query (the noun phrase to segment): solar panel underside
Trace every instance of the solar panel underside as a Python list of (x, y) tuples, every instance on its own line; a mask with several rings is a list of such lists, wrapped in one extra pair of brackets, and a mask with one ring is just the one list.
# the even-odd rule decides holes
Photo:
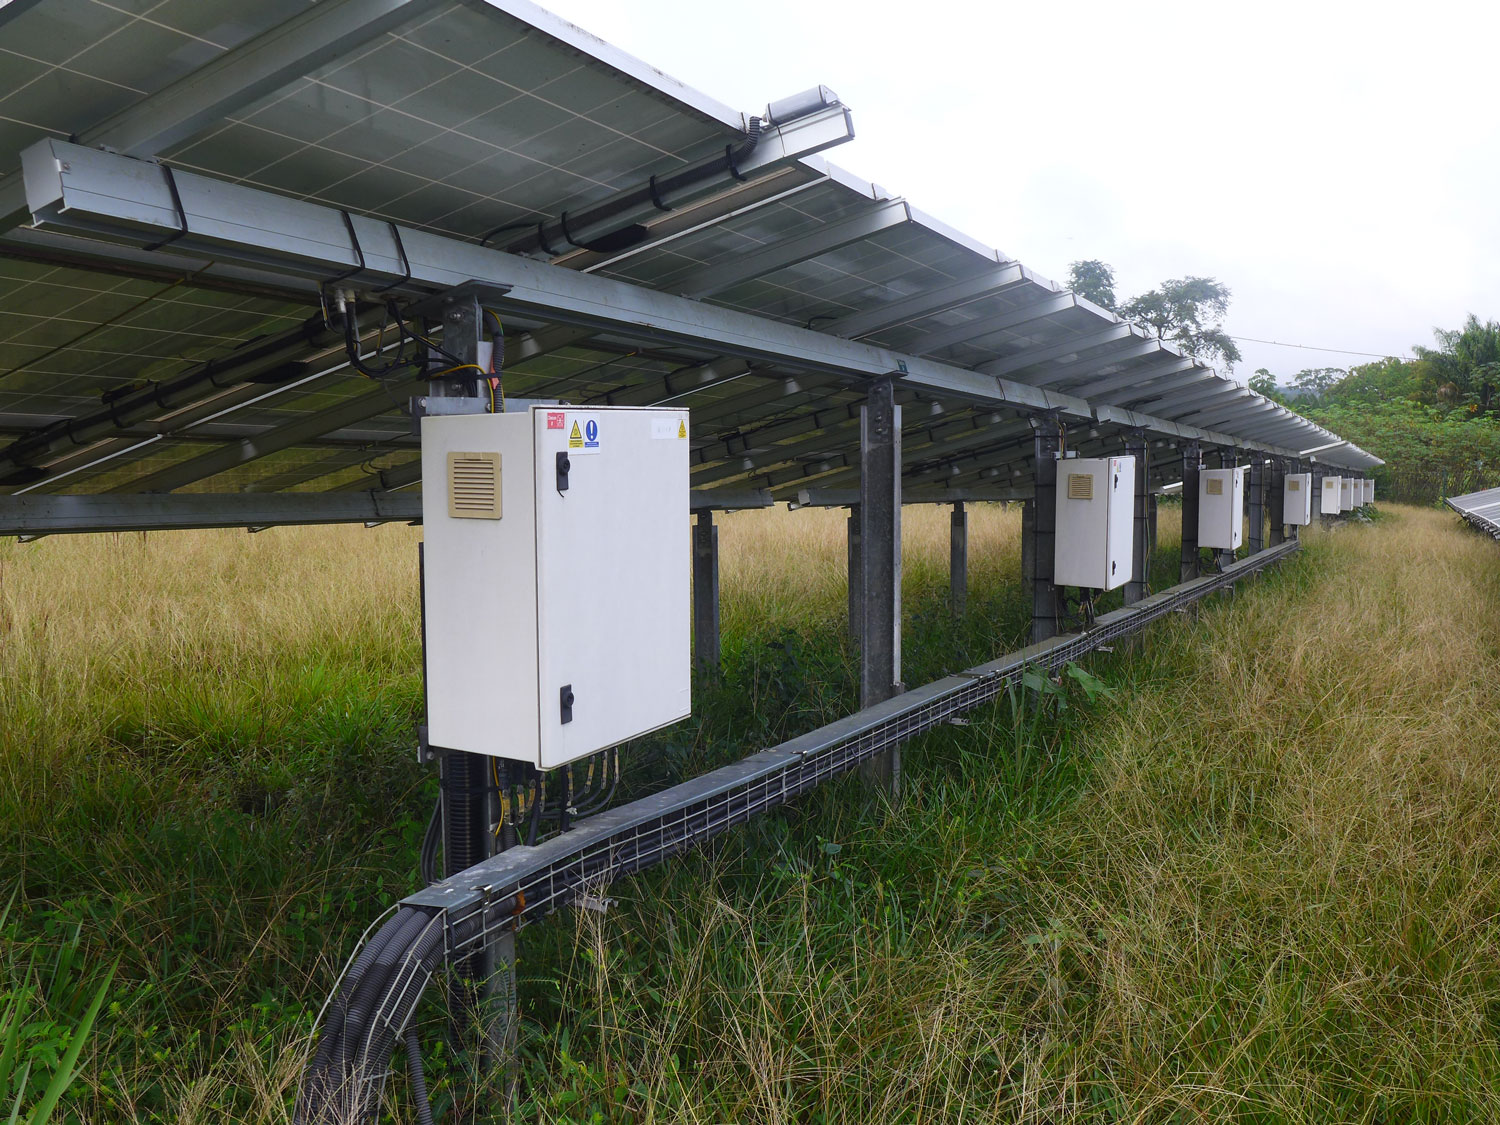
[[(535, 226), (696, 162), (744, 139), (745, 119), (523, 3), (391, 2), (399, 21), (163, 146), (158, 155), (169, 165), (453, 237), (506, 245)], [(871, 184), (811, 157), (653, 218), (644, 242), (616, 253), (564, 247), (553, 261), (635, 284), (1126, 407), (1290, 449), (1330, 444), (1334, 436), (1264, 402)], [(9, 438), (100, 410), (123, 389), (161, 383), (298, 324), (318, 309), (304, 295), (217, 277), (218, 264), (164, 252), (115, 266), (100, 254), (21, 231), (0, 245), (0, 457)], [(304, 371), (283, 386), (206, 386), (199, 400), (46, 457), (46, 479), (3, 491), (274, 490), (389, 488), (416, 483), (415, 444), (403, 404), (416, 386), (379, 386), (353, 375), (335, 346), (309, 350)], [(507, 346), (513, 356), (504, 385), (510, 397), (689, 405), (694, 415), (695, 487), (768, 487), (784, 498), (810, 486), (857, 482), (858, 387), (766, 363), (727, 362), (724, 378), (683, 379), (718, 358), (712, 351), (576, 333), (547, 337), (544, 324), (513, 324)], [(213, 62), (233, 62), (266, 33), (308, 16), (310, 4), (177, 0), (118, 7), (91, 0), (42, 0), (7, 17), (0, 8), (0, 191), (15, 183), (20, 149), (41, 136), (80, 136), (171, 92), (169, 84)], [(1029, 429), (1013, 410), (903, 393), (906, 478), (909, 485), (1028, 487)], [(1117, 447), (1119, 427), (1102, 423), (1074, 434), (1077, 449)], [(1179, 457), (1163, 440), (1154, 455), (1158, 480), (1175, 480)], [(1375, 462), (1352, 446), (1341, 452), (1353, 466)]]

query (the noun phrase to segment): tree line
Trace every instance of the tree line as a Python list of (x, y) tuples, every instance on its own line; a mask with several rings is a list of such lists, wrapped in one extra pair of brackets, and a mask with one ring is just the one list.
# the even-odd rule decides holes
[[(1267, 368), (1260, 368), (1248, 379), (1249, 388), (1282, 403), (1388, 462), (1377, 474), (1389, 487), (1405, 476), (1408, 486), (1395, 489), (1411, 498), (1433, 498), (1449, 484), (1461, 491), (1464, 482), (1500, 485), (1500, 322), (1470, 314), (1458, 329), (1435, 329), (1433, 344), (1413, 346), (1413, 359), (1390, 357), (1351, 367), (1302, 368), (1284, 384)], [(1232, 291), (1217, 279), (1192, 276), (1171, 280), (1128, 300), (1118, 299), (1113, 268), (1098, 259), (1072, 262), (1068, 279), (1074, 293), (1150, 331), (1185, 354), (1209, 363), (1219, 362), (1231, 373), (1242, 354), (1223, 326)]]
[(1414, 345), (1412, 359), (1390, 357), (1346, 368), (1321, 367), (1299, 370), (1284, 387), (1267, 368), (1258, 369), (1249, 381), (1250, 388), (1282, 402), (1387, 461), (1385, 475), (1395, 482), (1400, 476), (1429, 478), (1412, 494), (1441, 491), (1443, 481), (1461, 490), (1460, 480), (1489, 485), (1500, 466), (1500, 322), (1470, 314), (1458, 329), (1435, 329), (1433, 345)]

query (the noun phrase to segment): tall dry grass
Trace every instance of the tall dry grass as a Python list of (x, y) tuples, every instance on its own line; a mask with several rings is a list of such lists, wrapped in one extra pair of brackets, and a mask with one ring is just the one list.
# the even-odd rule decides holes
[[(848, 510), (810, 509), (794, 512), (766, 509), (720, 515), (721, 615), (726, 632), (770, 632), (782, 627), (837, 626), (846, 612), (847, 534)], [(1020, 507), (984, 504), (968, 506), (970, 584), (983, 591), (1020, 582)], [(915, 601), (947, 584), (950, 535), (950, 508), (924, 504), (902, 512), (902, 548), (905, 585)]]
[[(830, 796), (718, 854), (644, 881), (615, 920), (581, 919), (563, 1011), (579, 1006), (571, 1031), (592, 1045), (564, 1082), (569, 1097), (641, 1121), (1186, 1121), (1301, 1122), (1492, 1121), (1500, 1112), (1500, 553), (1438, 513), (1400, 508), (1377, 524), (1310, 533), (1304, 558), (1235, 597), (1154, 632), (1144, 650), (1102, 669), (1123, 690), (1105, 713), (1018, 740), (1025, 717), (1004, 706), (907, 754), (909, 795), (885, 822), (875, 826)], [(544, 1120), (573, 1120), (567, 1102), (539, 1100)]]
[[(529, 929), (521, 942), (526, 1116), (548, 1121), (1475, 1121), (1500, 1119), (1496, 759), (1500, 734), (1500, 556), (1433, 512), (1397, 508), (1377, 524), (1310, 535), (1304, 558), (1094, 667), (1119, 692), (1112, 704), (1056, 716), (1018, 699), (910, 748), (906, 800), (884, 814), (853, 786), (835, 786), (702, 852), (613, 888), (618, 908)], [(284, 1122), (309, 1021), (341, 957), (380, 906), (407, 890), (431, 784), (410, 761), (409, 729), (418, 704), (414, 531), (388, 528), (193, 533), (0, 543), (0, 867), (23, 885), (22, 921), (0, 936), (6, 965), (76, 939), (83, 964), (125, 955), (116, 1002), (86, 1063), (80, 1120)], [(799, 635), (837, 650), (844, 606), (844, 512), (746, 512), (721, 519), (725, 637)], [(921, 508), (904, 513), (908, 614), (916, 661), (962, 660), (962, 628), (945, 624), (948, 511)], [(1018, 574), (1019, 511), (981, 505), (971, 510), (972, 630), (995, 641)], [(1157, 579), (1168, 584), (1176, 512), (1164, 507)]]

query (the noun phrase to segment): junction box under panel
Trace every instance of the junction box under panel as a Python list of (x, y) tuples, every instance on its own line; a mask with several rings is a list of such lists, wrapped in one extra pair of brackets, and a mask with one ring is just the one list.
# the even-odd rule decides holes
[(1336, 515), (1340, 511), (1341, 477), (1330, 476), (1322, 478), (1322, 489), (1320, 494), (1319, 515)]
[(423, 417), (422, 432), (428, 739), (436, 747), (532, 762), (542, 770), (557, 767), (688, 716), (690, 708), (690, 596), (689, 451), (687, 410), (538, 406), (524, 412)]
[(1135, 458), (1131, 456), (1091, 459), (1065, 459), (1058, 462), (1054, 581), (1058, 585), (1109, 590), (1121, 586), (1131, 578), (1135, 480)]
[(1244, 497), (1245, 466), (1199, 470), (1199, 519), (1198, 546), (1216, 549), (1234, 550), (1242, 545), (1244, 530)]
[(1304, 526), (1311, 524), (1313, 512), (1313, 494), (1312, 475), (1308, 473), (1288, 473), (1284, 479), (1283, 510), (1283, 523)]

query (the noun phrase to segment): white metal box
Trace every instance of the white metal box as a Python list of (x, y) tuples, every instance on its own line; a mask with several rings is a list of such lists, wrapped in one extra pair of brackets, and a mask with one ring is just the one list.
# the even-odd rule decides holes
[(1244, 497), (1245, 467), (1240, 467), (1199, 470), (1199, 517), (1198, 542), (1201, 547), (1232, 550), (1242, 546), (1244, 531)]
[(1054, 580), (1055, 584), (1108, 590), (1122, 585), (1131, 578), (1135, 480), (1135, 460), (1133, 455), (1098, 459), (1060, 459), (1057, 472)]
[(690, 632), (689, 447), (686, 409), (533, 407), (523, 413), (423, 417), (424, 620), (429, 740), (435, 746), (532, 762), (543, 769), (556, 767), (688, 716), (690, 708)]
[(1365, 484), (1366, 498), (1366, 503), (1373, 504), (1375, 500), (1375, 483), (1373, 479), (1368, 479)]
[(1308, 473), (1288, 473), (1284, 479), (1283, 512), (1283, 523), (1302, 526), (1311, 524), (1313, 512), (1312, 475)]
[(1339, 512), (1351, 511), (1356, 505), (1354, 494), (1354, 488), (1355, 482), (1353, 478), (1345, 477), (1341, 479), (1339, 506)]
[(1341, 482), (1342, 478), (1334, 476), (1327, 476), (1322, 479), (1319, 513), (1323, 515), (1336, 515), (1340, 510)]

